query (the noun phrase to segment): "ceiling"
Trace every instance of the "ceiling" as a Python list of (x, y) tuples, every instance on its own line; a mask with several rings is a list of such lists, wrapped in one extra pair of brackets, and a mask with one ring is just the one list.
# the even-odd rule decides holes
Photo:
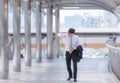
[[(41, 1), (42, 5), (42, 8), (46, 8), (51, 5), (52, 5), (55, 10), (55, 8), (64, 9), (102, 9), (108, 11), (112, 13), (118, 17), (120, 18), (120, 0), (37, 0), (37, 1)], [(35, 4), (36, 0), (28, 0), (30, 1), (34, 4)], [(23, 1), (25, 0), (21, 0)], [(34, 5), (32, 6), (34, 7)]]
[(120, 12), (120, 0), (41, 0), (42, 4), (43, 7), (47, 7), (49, 5), (53, 5), (54, 8), (59, 7), (60, 9), (69, 8), (69, 7), (72, 8), (72, 7), (75, 8), (79, 9), (77, 8), (82, 9), (101, 9), (109, 11), (113, 13), (119, 14)]

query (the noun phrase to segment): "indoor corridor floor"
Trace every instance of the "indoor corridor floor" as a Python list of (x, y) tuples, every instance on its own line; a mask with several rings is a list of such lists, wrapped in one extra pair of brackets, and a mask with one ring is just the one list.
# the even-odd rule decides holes
[[(39, 64), (35, 63), (35, 61), (33, 61), (32, 66), (33, 67), (25, 67), (24, 64), (24, 60), (22, 60), (22, 71), (19, 73), (17, 73), (13, 72), (12, 61), (10, 63), (10, 71), (9, 80), (0, 80), (0, 83), (74, 83), (73, 80), (69, 81), (66, 81), (66, 80), (68, 76), (68, 74), (66, 70), (65, 59), (56, 59), (52, 60), (43, 60), (43, 62)], [(81, 60), (82, 61), (78, 63), (78, 79), (77, 83), (120, 83), (120, 82), (117, 81), (115, 77), (112, 73), (109, 73), (108, 64), (108, 59), (95, 59), (85, 58)]]

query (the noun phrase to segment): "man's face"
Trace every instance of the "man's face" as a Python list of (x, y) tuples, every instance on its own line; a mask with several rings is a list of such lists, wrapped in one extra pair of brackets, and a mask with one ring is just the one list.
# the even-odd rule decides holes
[(68, 33), (68, 36), (71, 37), (73, 36), (73, 33)]

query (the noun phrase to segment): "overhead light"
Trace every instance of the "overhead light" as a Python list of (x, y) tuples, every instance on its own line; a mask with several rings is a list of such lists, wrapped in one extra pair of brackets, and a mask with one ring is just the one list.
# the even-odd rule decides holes
[(63, 9), (80, 9), (80, 7), (63, 7)]

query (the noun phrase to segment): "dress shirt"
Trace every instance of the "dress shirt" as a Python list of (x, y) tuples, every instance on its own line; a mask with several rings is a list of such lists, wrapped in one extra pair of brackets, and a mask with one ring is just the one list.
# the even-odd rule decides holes
[[(59, 34), (57, 35), (63, 39), (65, 39), (65, 49), (66, 51), (70, 51), (70, 36), (69, 38), (68, 34)], [(77, 46), (82, 45), (80, 39), (77, 35), (73, 35), (72, 38), (72, 46), (74, 50), (75, 48), (76, 50)]]

